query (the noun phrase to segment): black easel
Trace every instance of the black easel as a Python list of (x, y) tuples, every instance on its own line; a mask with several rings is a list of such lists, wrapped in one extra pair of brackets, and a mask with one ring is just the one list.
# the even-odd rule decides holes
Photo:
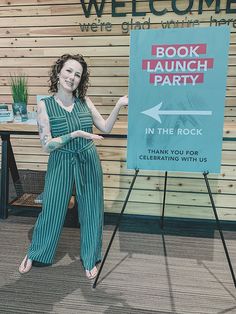
[(109, 252), (114, 238), (121, 221), (123, 214), (125, 209), (134, 184), (139, 171), (136, 168), (135, 173), (130, 186), (124, 203), (120, 214), (118, 218), (118, 220), (116, 226), (114, 230), (110, 241), (100, 266), (99, 270), (94, 283), (93, 286), (93, 288), (96, 288), (97, 282), (99, 278), (99, 277), (104, 265)]
[[(236, 280), (233, 268), (231, 262), (230, 258), (223, 234), (218, 216), (214, 201), (210, 187), (207, 175), (208, 175), (208, 172), (204, 172), (203, 174), (210, 199), (213, 211), (215, 216), (217, 227), (219, 231), (225, 253), (231, 273), (233, 281), (235, 287), (236, 289)], [(134, 184), (138, 174), (139, 170), (135, 169), (135, 173), (128, 192), (124, 203), (115, 228), (106, 251), (99, 270), (93, 285), (93, 288), (96, 288), (97, 283), (102, 270), (109, 252), (116, 233), (120, 224), (123, 214), (125, 209)], [(164, 188), (163, 203), (162, 207), (161, 224), (161, 229), (163, 229), (164, 223), (164, 219), (165, 201), (166, 197), (167, 177), (168, 174), (166, 170), (165, 175)]]

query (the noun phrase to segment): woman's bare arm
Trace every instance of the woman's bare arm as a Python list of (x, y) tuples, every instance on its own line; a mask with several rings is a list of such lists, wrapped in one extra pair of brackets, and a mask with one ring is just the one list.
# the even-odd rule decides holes
[(126, 96), (122, 96), (117, 102), (111, 113), (107, 119), (104, 119), (98, 111), (95, 106), (90, 99), (91, 98), (86, 97), (86, 101), (88, 106), (91, 111), (93, 119), (94, 125), (100, 130), (105, 133), (109, 133), (112, 129), (115, 123), (121, 107), (129, 105), (128, 104), (128, 97)]

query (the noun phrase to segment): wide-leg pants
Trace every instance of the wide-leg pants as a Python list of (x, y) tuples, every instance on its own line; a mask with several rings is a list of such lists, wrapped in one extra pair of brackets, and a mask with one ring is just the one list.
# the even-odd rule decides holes
[(80, 255), (84, 268), (90, 270), (94, 267), (97, 261), (101, 260), (102, 233), (103, 225), (103, 184), (101, 164), (96, 149), (93, 143), (88, 149), (83, 150), (78, 153), (70, 152), (55, 151), (50, 154), (47, 173), (46, 175), (42, 211), (39, 216), (35, 225), (31, 244), (28, 250), (28, 258), (40, 262), (50, 264), (53, 262), (55, 253), (64, 222), (72, 192), (74, 183), (75, 183), (78, 204), (80, 227)]

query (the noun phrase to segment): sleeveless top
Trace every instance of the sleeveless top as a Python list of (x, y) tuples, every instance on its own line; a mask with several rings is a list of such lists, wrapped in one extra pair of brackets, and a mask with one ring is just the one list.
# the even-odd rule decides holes
[[(80, 100), (82, 99), (77, 98), (74, 105), (73, 110), (69, 112), (60, 106), (55, 99), (53, 95), (42, 100), (45, 102), (46, 109), (49, 119), (51, 131), (52, 138), (59, 137), (78, 130), (93, 133), (93, 121), (91, 113), (85, 101)], [(93, 142), (91, 139), (87, 139), (80, 137), (78, 137), (73, 139), (64, 145), (63, 148), (58, 150), (72, 152), (77, 152), (93, 144)]]

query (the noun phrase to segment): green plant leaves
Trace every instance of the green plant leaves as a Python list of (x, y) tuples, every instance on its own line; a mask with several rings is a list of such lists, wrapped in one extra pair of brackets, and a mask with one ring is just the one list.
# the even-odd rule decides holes
[(27, 104), (28, 100), (28, 94), (27, 77), (24, 75), (21, 75), (17, 76), (11, 76), (10, 82), (11, 86), (12, 95), (14, 103), (22, 102)]

